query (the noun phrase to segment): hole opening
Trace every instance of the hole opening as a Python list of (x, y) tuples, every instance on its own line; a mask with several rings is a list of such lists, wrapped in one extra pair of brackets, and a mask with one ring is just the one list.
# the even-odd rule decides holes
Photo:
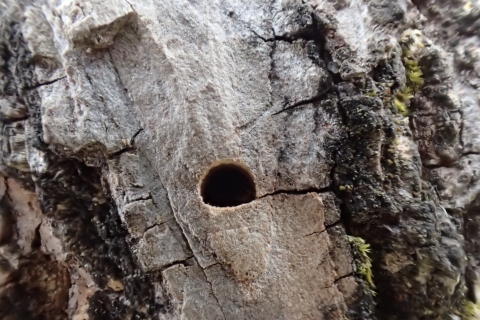
[(239, 164), (227, 162), (211, 167), (201, 182), (200, 192), (204, 203), (217, 207), (232, 207), (251, 202), (256, 198), (256, 189), (253, 176), (245, 166)]

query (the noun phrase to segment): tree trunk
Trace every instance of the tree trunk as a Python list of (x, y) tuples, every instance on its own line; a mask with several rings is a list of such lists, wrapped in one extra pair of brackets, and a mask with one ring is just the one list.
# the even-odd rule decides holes
[(221, 0), (89, 0), (1, 0), (0, 81), (1, 160), (0, 165), (0, 319), (480, 319), (480, 215), (480, 126), (480, 1), (476, 0)]

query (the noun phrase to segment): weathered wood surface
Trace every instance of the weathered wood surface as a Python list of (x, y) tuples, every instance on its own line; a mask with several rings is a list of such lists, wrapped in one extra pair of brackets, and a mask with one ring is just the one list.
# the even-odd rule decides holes
[[(292, 0), (155, 1), (151, 0), (39, 0), (25, 1), (0, 0), (0, 111), (2, 156), (0, 160), (0, 319), (462, 319), (480, 317), (479, 207), (480, 131), (480, 1)], [(357, 248), (362, 239), (371, 246), (373, 282), (365, 253)]]

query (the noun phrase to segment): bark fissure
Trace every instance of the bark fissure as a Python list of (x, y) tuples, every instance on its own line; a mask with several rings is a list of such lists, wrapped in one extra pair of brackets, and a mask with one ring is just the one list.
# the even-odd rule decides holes
[(330, 92), (331, 91), (327, 91), (327, 92), (321, 94), (310, 99), (300, 101), (292, 105), (288, 106), (281, 110), (272, 114), (272, 116), (278, 115), (282, 113), (287, 112), (291, 110), (305, 106), (309, 104), (315, 104), (315, 103), (323, 101), (325, 98)]
[(312, 188), (297, 190), (277, 190), (271, 193), (265, 194), (257, 198), (257, 200), (260, 199), (271, 196), (282, 195), (282, 194), (287, 195), (305, 195), (309, 193), (317, 193), (319, 194), (328, 192), (332, 191), (330, 185), (329, 187), (321, 188)]
[(63, 77), (58, 78), (48, 81), (36, 84), (36, 85), (28, 87), (22, 88), (26, 91), (35, 90), (43, 86), (47, 86), (55, 83), (59, 81), (67, 78), (67, 76), (63, 76)]
[(130, 145), (132, 145), (133, 146), (135, 142), (136, 137), (145, 130), (142, 128), (140, 128), (137, 132), (136, 131), (130, 140)]
[(128, 152), (135, 151), (136, 149), (136, 148), (132, 146), (128, 146), (130, 147), (123, 148), (118, 151), (112, 153), (108, 155), (108, 159), (112, 159), (120, 157), (121, 155), (126, 153)]
[(148, 231), (156, 227), (160, 227), (166, 224), (169, 221), (163, 221), (165, 222), (158, 223), (152, 224), (154, 225), (149, 226), (144, 229), (143, 234), (144, 234)]
[(297, 40), (304, 39), (303, 37), (285, 37), (274, 35), (274, 38), (265, 38), (261, 36), (256, 32), (250, 29), (250, 30), (255, 36), (259, 38), (263, 41), (267, 43), (269, 43), (277, 41), (282, 41), (290, 43), (292, 43)]
[[(227, 319), (223, 308), (216, 295), (214, 291), (212, 282), (209, 280), (204, 268), (200, 267), (205, 277), (205, 281), (210, 285), (211, 293), (214, 298), (216, 301), (219, 307), (224, 319), (225, 320)], [(197, 262), (198, 264), (198, 261)]]
[[(219, 301), (214, 292), (213, 285), (208, 279), (208, 277), (205, 271), (206, 269), (199, 263), (198, 259), (195, 254), (194, 250), (193, 250), (189, 241), (189, 239), (185, 234), (185, 232), (182, 225), (181, 224), (177, 219), (178, 219), (176, 214), (174, 214), (174, 219), (178, 226), (184, 241), (189, 251), (192, 252), (192, 257), (196, 262), (197, 265), (200, 269), (205, 277), (205, 281), (209, 284), (211, 293), (215, 300), (216, 300), (225, 320), (226, 320), (226, 317), (222, 306)], [(170, 206), (173, 210), (173, 206), (171, 204), (171, 198), (170, 198), (168, 190), (167, 191), (167, 196), (169, 200), (170, 204)], [(212, 266), (216, 264), (217, 263), (210, 265)]]
[(353, 277), (357, 275), (355, 274), (357, 273), (353, 272), (351, 273), (350, 273), (340, 276), (336, 278), (335, 279), (335, 283), (337, 283), (339, 281), (349, 277)]
[(195, 257), (193, 255), (181, 260), (177, 260), (170, 263), (162, 267), (159, 271), (162, 272), (170, 268), (175, 266), (180, 265), (187, 267), (191, 265), (188, 261), (189, 260), (190, 260)]
[(137, 14), (138, 14), (135, 10), (131, 3), (129, 2), (131, 1), (125, 0), (129, 5), (132, 10)]
[(304, 237), (308, 237), (314, 235), (314, 234), (318, 235), (323, 233), (328, 230), (337, 226), (341, 226), (342, 225), (342, 221), (337, 221), (337, 222), (330, 224), (324, 227), (326, 228), (321, 231), (317, 231), (304, 235)]

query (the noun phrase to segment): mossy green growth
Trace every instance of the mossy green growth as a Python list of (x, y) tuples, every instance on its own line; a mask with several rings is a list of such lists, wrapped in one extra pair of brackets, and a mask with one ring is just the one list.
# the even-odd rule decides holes
[(406, 58), (403, 59), (406, 73), (407, 87), (408, 88), (415, 94), (420, 88), (424, 83), (423, 74), (423, 73), (419, 66), (417, 61)]
[(371, 259), (369, 255), (371, 251), (370, 245), (363, 239), (359, 237), (348, 236), (348, 239), (354, 250), (355, 257), (357, 261), (357, 273), (364, 279), (367, 284), (369, 292), (373, 295), (375, 295), (375, 286), (373, 281), (372, 264)]
[(394, 103), (397, 108), (398, 112), (402, 115), (406, 117), (410, 114), (409, 113), (408, 105), (410, 101), (414, 96), (413, 92), (412, 91), (409, 87), (405, 87), (403, 90), (396, 92), (394, 100)]
[(397, 108), (398, 112), (405, 117), (409, 115), (409, 109), (410, 101), (414, 96), (420, 89), (424, 83), (423, 73), (418, 63), (414, 58), (410, 50), (411, 47), (414, 46), (418, 48), (421, 48), (420, 43), (408, 42), (409, 41), (402, 43), (402, 47), (403, 51), (402, 54), (406, 77), (406, 83), (405, 87), (399, 90), (395, 93), (394, 103)]
[(462, 320), (475, 320), (479, 318), (480, 316), (480, 306), (471, 301), (467, 300), (464, 305)]

